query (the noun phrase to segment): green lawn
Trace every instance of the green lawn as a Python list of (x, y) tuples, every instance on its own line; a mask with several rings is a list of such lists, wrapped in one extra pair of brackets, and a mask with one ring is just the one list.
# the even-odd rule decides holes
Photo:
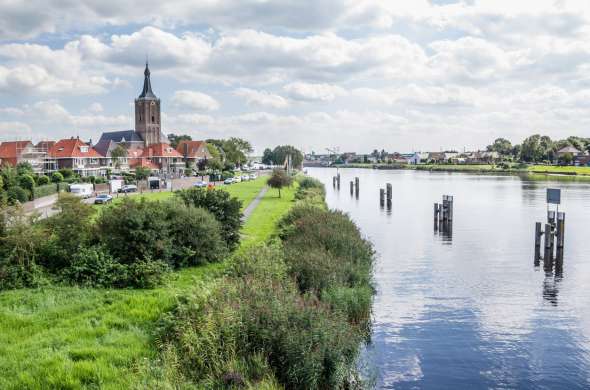
[(590, 167), (584, 166), (585, 167), (569, 166), (554, 166), (537, 165), (529, 167), (529, 171), (535, 173), (561, 174), (570, 175), (590, 175)]
[[(143, 388), (157, 388), (162, 372), (153, 338), (156, 322), (161, 315), (172, 306), (177, 296), (197, 286), (205, 288), (223, 269), (223, 263), (192, 268), (176, 272), (166, 285), (152, 290), (81, 289), (70, 287), (50, 287), (43, 289), (29, 289), (0, 292), (0, 389), (42, 389), (55, 388), (64, 389), (93, 388), (112, 389)], [(266, 240), (272, 233), (277, 221), (292, 205), (294, 189), (282, 190), (284, 197), (278, 198), (276, 190), (269, 190), (244, 226), (243, 246)], [(247, 204), (253, 199), (264, 183), (263, 178), (253, 182), (236, 184), (226, 188)]]
[[(237, 197), (243, 201), (243, 208), (245, 208), (256, 196), (265, 185), (267, 177), (259, 177), (255, 180), (237, 183), (230, 185), (224, 185), (217, 187), (230, 193), (230, 195)], [(130, 197), (142, 197), (151, 200), (163, 200), (171, 198), (173, 196), (173, 192), (169, 191), (165, 191), (161, 192), (147, 192), (137, 195), (133, 195)], [(117, 202), (124, 198), (124, 195), (114, 199), (114, 202)]]

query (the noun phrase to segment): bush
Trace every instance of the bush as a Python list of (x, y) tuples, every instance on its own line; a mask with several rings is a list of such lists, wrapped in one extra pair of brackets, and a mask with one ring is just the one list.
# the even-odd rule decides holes
[(64, 176), (59, 172), (53, 172), (51, 176), (51, 181), (55, 183), (60, 183), (64, 181)]
[(69, 179), (74, 177), (74, 173), (72, 169), (67, 168), (63, 168), (58, 171), (61, 175), (62, 175), (63, 179)]
[(171, 270), (168, 264), (162, 261), (149, 260), (150, 258), (138, 261), (128, 266), (127, 279), (124, 285), (131, 287), (149, 289), (154, 288), (163, 283), (167, 275)]
[(14, 187), (10, 187), (7, 191), (7, 196), (9, 203), (14, 204), (17, 202), (24, 203), (30, 200), (31, 195), (30, 192), (25, 189), (24, 189), (19, 186), (12, 186)]
[(221, 190), (211, 190), (200, 188), (192, 188), (176, 192), (177, 195), (186, 205), (203, 208), (211, 212), (220, 223), (222, 231), (222, 236), (227, 244), (228, 248), (231, 250), (237, 247), (240, 239), (240, 229), (242, 225), (241, 201), (236, 198), (231, 198), (228, 192)]
[(55, 184), (47, 184), (45, 185), (40, 185), (34, 188), (33, 191), (33, 196), (35, 199), (46, 196), (51, 195), (57, 192), (57, 185)]
[(19, 175), (17, 181), (19, 186), (31, 192), (35, 186), (35, 182), (34, 177), (28, 174)]
[(43, 269), (39, 265), (39, 261), (40, 257), (43, 252), (43, 247), (47, 240), (47, 232), (31, 218), (26, 216), (22, 208), (18, 207), (14, 210), (8, 210), (5, 215), (4, 226), (0, 240), (0, 290), (16, 288), (31, 287), (37, 287), (45, 282)]
[(160, 335), (166, 349), (174, 352), (179, 362), (181, 370), (199, 385), (210, 388), (223, 388), (225, 379), (231, 374), (253, 388), (257, 387), (260, 378), (267, 377), (269, 368), (284, 388), (297, 389), (344, 388), (354, 370), (358, 348), (362, 339), (361, 335), (348, 325), (346, 317), (321, 305), (313, 295), (300, 296), (294, 283), (287, 277), (285, 265), (280, 247), (263, 247), (251, 248), (236, 259), (228, 276), (208, 297), (198, 296), (187, 297), (162, 320)]
[(283, 187), (290, 186), (292, 182), (292, 179), (285, 170), (278, 168), (280, 169), (274, 169), (271, 176), (267, 181), (267, 185), (273, 188), (278, 189), (279, 197), (281, 197), (281, 190)]
[(61, 193), (53, 208), (57, 213), (43, 222), (52, 233), (49, 248), (46, 255), (45, 265), (48, 269), (59, 270), (69, 266), (72, 259), (81, 249), (89, 245), (93, 234), (93, 218), (95, 210), (92, 206), (85, 203), (77, 196), (67, 193)]
[(129, 264), (149, 258), (167, 260), (171, 257), (173, 242), (169, 232), (168, 213), (162, 202), (150, 202), (143, 199), (138, 201), (126, 198), (120, 203), (107, 208), (103, 209), (99, 216), (96, 224), (97, 228), (98, 239), (112, 255), (116, 259), (122, 263)]
[(109, 253), (104, 248), (97, 246), (82, 248), (74, 254), (70, 265), (62, 271), (62, 275), (63, 279), (77, 285), (88, 287), (123, 287), (127, 285), (128, 280), (127, 267), (115, 261)]
[(40, 186), (47, 185), (51, 182), (48, 176), (44, 175), (37, 177), (37, 185)]
[(204, 209), (191, 206), (187, 206), (183, 203), (170, 202), (169, 207), (169, 216), (170, 226), (169, 231), (172, 238), (173, 252), (172, 257), (174, 267), (183, 267), (199, 265), (223, 260), (227, 253), (227, 245), (222, 236), (222, 230), (220, 224), (211, 213)]
[(221, 174), (221, 180), (225, 180), (229, 178), (233, 178), (235, 175), (233, 171), (223, 171)]

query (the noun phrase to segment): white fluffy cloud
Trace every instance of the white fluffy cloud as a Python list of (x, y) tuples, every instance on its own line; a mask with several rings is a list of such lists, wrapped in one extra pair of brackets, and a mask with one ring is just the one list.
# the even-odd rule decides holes
[(246, 100), (247, 104), (257, 106), (261, 106), (275, 108), (280, 109), (285, 108), (289, 106), (289, 102), (284, 98), (280, 95), (271, 93), (267, 91), (256, 90), (248, 88), (238, 88), (233, 92), (235, 96), (241, 97)]
[(340, 86), (323, 83), (312, 83), (296, 82), (285, 85), (283, 88), (289, 95), (293, 99), (309, 101), (330, 101), (335, 99), (336, 97), (346, 95), (346, 90)]
[(179, 106), (195, 110), (200, 110), (211, 111), (218, 110), (220, 106), (219, 102), (212, 97), (206, 94), (200, 92), (187, 90), (181, 90), (175, 92), (172, 99), (173, 103)]

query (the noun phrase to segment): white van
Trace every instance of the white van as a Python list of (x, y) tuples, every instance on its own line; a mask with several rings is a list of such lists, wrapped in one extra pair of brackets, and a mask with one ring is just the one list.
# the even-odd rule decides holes
[(83, 183), (79, 184), (71, 184), (70, 187), (70, 192), (74, 195), (85, 198), (88, 198), (92, 196), (94, 191), (94, 187), (93, 184), (89, 183)]

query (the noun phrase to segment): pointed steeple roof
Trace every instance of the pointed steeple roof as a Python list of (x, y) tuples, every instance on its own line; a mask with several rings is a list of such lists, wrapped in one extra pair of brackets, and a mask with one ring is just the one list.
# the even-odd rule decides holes
[(144, 73), (144, 83), (142, 92), (139, 96), (140, 99), (157, 99), (151, 88), (150, 73), (148, 62), (146, 60), (146, 65)]

